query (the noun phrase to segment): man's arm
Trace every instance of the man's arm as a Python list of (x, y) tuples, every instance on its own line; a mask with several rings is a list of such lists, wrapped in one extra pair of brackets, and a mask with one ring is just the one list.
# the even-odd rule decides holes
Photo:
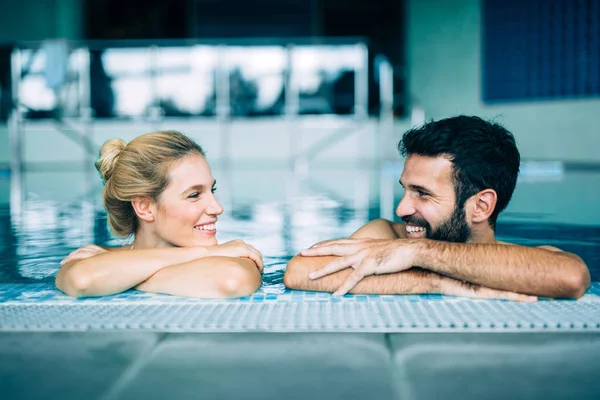
[[(355, 294), (396, 294), (439, 293), (439, 286), (440, 276), (434, 273), (415, 268), (404, 272), (384, 275), (370, 276), (366, 277), (350, 291)], [(352, 269), (345, 269), (319, 279), (311, 280), (309, 274), (337, 258), (338, 257), (305, 257), (297, 255), (288, 263), (284, 277), (284, 285), (291, 289), (330, 292), (335, 292), (351, 273)]]
[(535, 248), (516, 245), (500, 244), (465, 244), (426, 240), (412, 241), (417, 248), (415, 264), (425, 269), (458, 279), (497, 289), (548, 297), (577, 298), (582, 296), (590, 285), (589, 270), (583, 261), (577, 256), (549, 246)]
[[(351, 293), (392, 294), (428, 293), (436, 290), (440, 279), (439, 275), (419, 269), (415, 269), (400, 273), (366, 277), (353, 289)], [(298, 254), (288, 263), (284, 276), (284, 282), (285, 286), (292, 289), (333, 292), (345, 281), (352, 271), (351, 269), (346, 269), (316, 280), (310, 280), (309, 274), (337, 258), (333, 256), (313, 257), (304, 257)], [(392, 227), (391, 222), (383, 219), (377, 219), (365, 224), (349, 237), (356, 238), (395, 239), (399, 237)]]
[[(356, 294), (405, 294), (436, 293), (475, 298), (497, 298), (518, 301), (531, 301), (536, 299), (529, 296), (495, 290), (460, 281), (418, 268), (412, 268), (403, 272), (381, 275), (374, 275), (363, 278), (350, 292)], [(315, 280), (309, 278), (310, 273), (321, 268), (339, 257), (332, 256), (312, 257), (304, 257), (298, 254), (287, 265), (284, 277), (285, 286), (292, 289), (331, 292), (336, 291), (346, 280), (353, 271), (350, 267)], [(402, 232), (398, 232), (398, 225), (383, 219), (377, 219), (366, 224), (350, 236), (354, 239), (366, 238), (383, 239), (397, 239)]]

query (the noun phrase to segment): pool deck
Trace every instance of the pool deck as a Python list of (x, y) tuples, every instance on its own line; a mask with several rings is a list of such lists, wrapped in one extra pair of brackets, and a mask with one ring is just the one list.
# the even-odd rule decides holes
[(600, 283), (594, 283), (586, 295), (578, 301), (541, 301), (533, 304), (461, 299), (442, 296), (347, 296), (337, 300), (328, 294), (292, 291), (278, 294), (258, 293), (240, 300), (199, 300), (129, 291), (119, 295), (75, 300), (60, 293), (50, 284), (0, 284), (0, 399), (7, 399), (345, 399), (587, 399), (597, 399), (600, 392)]
[(0, 391), (3, 399), (268, 399), (512, 399), (596, 399), (600, 390), (600, 380), (596, 377), (600, 366), (600, 333), (486, 333), (438, 334), (252, 333), (76, 332), (0, 332)]

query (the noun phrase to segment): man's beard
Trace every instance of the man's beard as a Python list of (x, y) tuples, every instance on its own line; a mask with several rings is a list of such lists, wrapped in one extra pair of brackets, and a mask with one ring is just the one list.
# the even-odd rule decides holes
[(464, 208), (464, 204), (462, 207), (456, 207), (450, 217), (444, 222), (434, 229), (431, 229), (430, 225), (426, 220), (409, 215), (402, 218), (404, 222), (409, 223), (423, 227), (426, 229), (426, 238), (434, 240), (461, 243), (467, 242), (471, 235), (471, 231), (466, 221)]

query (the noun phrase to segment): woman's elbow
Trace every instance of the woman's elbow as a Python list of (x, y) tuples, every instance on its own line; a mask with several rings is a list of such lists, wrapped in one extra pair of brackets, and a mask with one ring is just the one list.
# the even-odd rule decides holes
[(261, 286), (262, 282), (261, 274), (256, 268), (255, 266), (250, 268), (239, 265), (233, 265), (225, 278), (219, 284), (219, 289), (223, 296), (223, 297), (230, 298), (242, 297), (247, 296), (253, 293)]
[(89, 275), (81, 273), (78, 269), (72, 267), (65, 271), (59, 271), (56, 278), (55, 283), (57, 288), (69, 296), (77, 298), (87, 296), (92, 285), (92, 281)]

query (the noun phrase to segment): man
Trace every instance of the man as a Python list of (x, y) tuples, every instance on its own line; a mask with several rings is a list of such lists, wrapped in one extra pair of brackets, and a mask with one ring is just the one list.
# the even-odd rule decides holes
[(284, 283), (288, 288), (334, 292), (337, 296), (348, 292), (385, 294), (438, 293), (479, 298), (499, 298), (521, 301), (535, 301), (538, 296), (557, 298), (578, 298), (584, 294), (590, 284), (590, 275), (585, 263), (576, 255), (548, 246), (534, 248), (498, 242), (494, 234), (498, 214), (508, 205), (516, 184), (520, 162), (520, 157), (513, 135), (500, 125), (477, 117), (459, 116), (428, 123), (405, 133), (398, 147), (401, 154), (406, 158), (400, 182), (406, 191), (395, 212), (405, 222), (400, 224), (381, 219), (369, 222), (347, 239), (322, 242), (302, 252), (291, 260), (285, 272)]

